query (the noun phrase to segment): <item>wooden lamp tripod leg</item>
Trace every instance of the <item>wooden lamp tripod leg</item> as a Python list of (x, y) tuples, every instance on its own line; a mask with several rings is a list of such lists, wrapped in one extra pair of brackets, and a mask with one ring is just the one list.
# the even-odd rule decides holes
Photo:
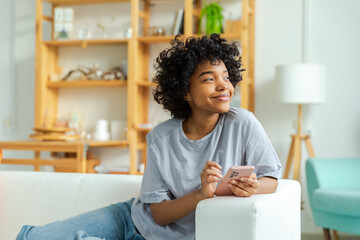
[(308, 152), (309, 156), (312, 158), (316, 157), (315, 156), (314, 151), (312, 147), (311, 140), (310, 142), (310, 137), (308, 134), (305, 138), (305, 142)]
[(294, 162), (293, 173), (293, 179), (295, 180), (299, 180), (300, 173), (301, 159), (301, 135), (302, 111), (302, 107), (300, 104), (298, 107), (298, 112), (297, 127), (298, 127), (296, 135), (291, 135), (292, 139), (292, 141), (287, 161), (286, 166), (284, 177), (285, 178), (289, 178), (289, 174), (292, 162)]
[(290, 170), (293, 158), (294, 141), (294, 137), (292, 135), (292, 140), (290, 148), (289, 153), (286, 164), (285, 172), (284, 177), (286, 179), (290, 178), (289, 177)]
[(299, 136), (295, 136), (294, 145), (294, 164), (293, 175), (293, 179), (299, 181), (300, 177), (301, 158), (301, 139)]
[(285, 180), (289, 178), (290, 169), (293, 162), (294, 163), (293, 172), (293, 179), (295, 180), (299, 180), (300, 178), (301, 157), (301, 137), (297, 135), (291, 135), (292, 139), (291, 145), (286, 165), (284, 176)]
[(293, 162), (294, 162), (293, 178), (294, 180), (298, 180), (300, 179), (301, 157), (301, 146), (302, 140), (305, 140), (306, 147), (309, 155), (312, 158), (316, 157), (315, 156), (314, 151), (310, 140), (310, 136), (308, 135), (302, 135), (301, 125), (302, 117), (302, 109), (301, 105), (299, 105), (298, 114), (298, 127), (297, 134), (295, 135), (291, 135), (292, 139), (291, 145), (288, 156), (285, 169), (284, 178), (287, 179), (289, 178), (290, 169)]

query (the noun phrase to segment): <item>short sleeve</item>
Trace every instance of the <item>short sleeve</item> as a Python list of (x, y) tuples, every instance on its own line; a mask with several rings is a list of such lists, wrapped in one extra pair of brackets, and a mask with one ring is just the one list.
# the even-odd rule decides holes
[(273, 177), (277, 179), (281, 177), (281, 164), (277, 155), (270, 141), (263, 128), (259, 122), (251, 112), (249, 119), (250, 123), (246, 125), (249, 129), (247, 131), (247, 139), (244, 156), (245, 161), (245, 165), (253, 165), (258, 178), (265, 177)]
[(163, 179), (161, 174), (158, 168), (158, 165), (156, 160), (159, 156), (154, 148), (148, 147), (147, 162), (142, 182), (140, 194), (140, 200), (145, 203), (157, 203), (166, 200), (172, 200), (173, 196), (167, 186)]

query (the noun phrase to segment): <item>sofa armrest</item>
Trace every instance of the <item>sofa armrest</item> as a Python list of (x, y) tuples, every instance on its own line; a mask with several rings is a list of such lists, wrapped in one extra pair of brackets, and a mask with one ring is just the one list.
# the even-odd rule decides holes
[(231, 196), (223, 197), (217, 197), (201, 201), (196, 208), (196, 240), (203, 240), (236, 239), (259, 240), (267, 239), (270, 240), (300, 240), (300, 210), (301, 194), (300, 185), (297, 181), (280, 179), (278, 187), (276, 192), (271, 194), (261, 194), (252, 196), (248, 198), (243, 198)]

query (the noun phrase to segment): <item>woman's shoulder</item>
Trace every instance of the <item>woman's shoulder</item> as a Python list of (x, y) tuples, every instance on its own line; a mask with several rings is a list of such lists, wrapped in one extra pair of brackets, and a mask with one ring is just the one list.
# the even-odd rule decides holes
[(182, 119), (173, 118), (171, 118), (157, 125), (150, 131), (146, 137), (147, 139), (148, 144), (150, 144), (155, 141), (166, 136), (170, 134), (175, 130), (179, 128), (181, 120)]
[(225, 118), (227, 121), (238, 122), (244, 122), (251, 121), (254, 117), (253, 113), (245, 109), (237, 107), (231, 107), (227, 113), (225, 114)]
[(225, 125), (230, 128), (234, 128), (247, 133), (250, 134), (250, 129), (255, 129), (255, 131), (263, 131), (263, 128), (261, 124), (258, 120), (253, 113), (245, 109), (239, 108), (231, 108), (226, 115), (225, 120)]

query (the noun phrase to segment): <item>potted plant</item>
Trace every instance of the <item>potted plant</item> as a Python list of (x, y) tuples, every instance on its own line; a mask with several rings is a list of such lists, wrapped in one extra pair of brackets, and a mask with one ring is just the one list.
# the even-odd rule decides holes
[(207, 5), (205, 3), (205, 5), (200, 14), (199, 29), (198, 33), (200, 34), (203, 32), (202, 29), (202, 21), (205, 16), (206, 18), (206, 35), (209, 35), (213, 33), (222, 33), (222, 27), (223, 13), (222, 15), (223, 8), (217, 3), (211, 3)]

